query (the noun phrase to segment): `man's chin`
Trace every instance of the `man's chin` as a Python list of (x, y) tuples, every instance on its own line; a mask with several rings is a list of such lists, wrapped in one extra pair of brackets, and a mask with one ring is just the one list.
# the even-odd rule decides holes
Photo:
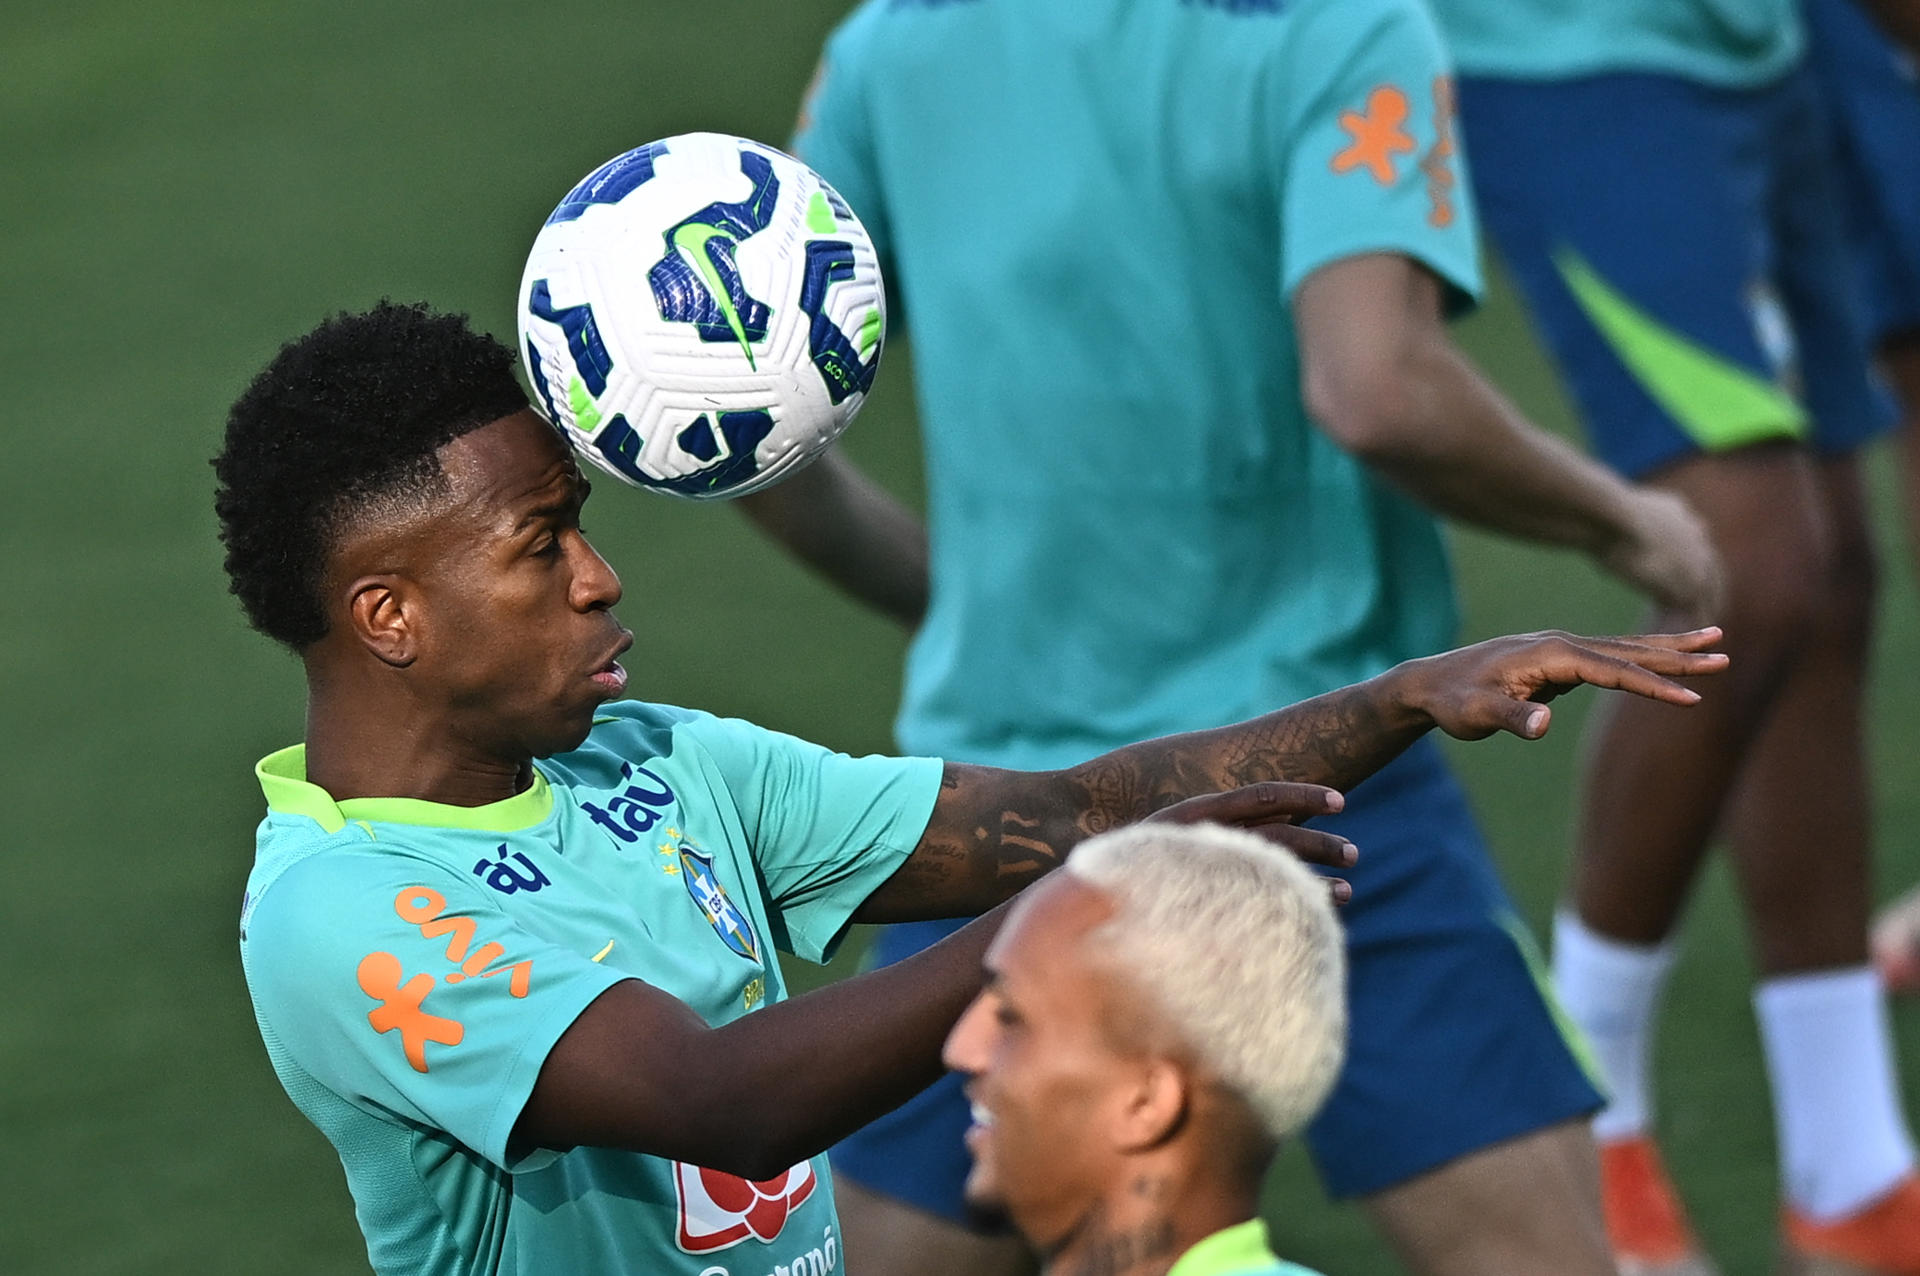
[(963, 1188), (963, 1200), (970, 1214), (985, 1219), (1005, 1219), (1005, 1206), (991, 1175), (977, 1160), (970, 1170)]

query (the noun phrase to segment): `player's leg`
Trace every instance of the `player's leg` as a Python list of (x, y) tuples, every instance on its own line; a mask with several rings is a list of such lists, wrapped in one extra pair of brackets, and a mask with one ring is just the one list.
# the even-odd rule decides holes
[(1697, 716), (1636, 713), (1608, 704), (1591, 732), (1570, 909), (1556, 928), (1556, 959), (1567, 1008), (1593, 1041), (1616, 1100), (1598, 1122), (1611, 1232), (1624, 1260), (1645, 1271), (1677, 1271), (1696, 1247), (1650, 1140), (1652, 1094), (1646, 1065), (1673, 928), (1753, 737), (1816, 627), (1822, 600), (1807, 582), (1825, 580), (1821, 492), (1804, 444), (1812, 432), (1806, 411), (1779, 386), (1792, 375), (1795, 351), (1773, 249), (1774, 135), (1800, 89), (1717, 90), (1664, 76), (1605, 76), (1548, 87), (1472, 80), (1462, 85), (1462, 118), (1487, 221), (1573, 391), (1596, 451), (1623, 473), (1657, 480), (1688, 497), (1714, 531), (1730, 575), (1725, 625), (1735, 668)]
[[(1867, 868), (1866, 784), (1860, 720), (1873, 600), (1872, 554), (1857, 464), (1844, 456), (1822, 463), (1832, 547), (1828, 607), (1800, 670), (1785, 688), (1756, 741), (1729, 817), (1736, 867), (1763, 977), (1754, 995), (1774, 1096), (1783, 1174), (1789, 1253), (1802, 1264), (1845, 1259), (1860, 1272), (1920, 1272), (1920, 1179), (1914, 1179), (1915, 1152), (1902, 1108), (1882, 990), (1866, 959)], [(1823, 795), (1816, 806), (1795, 800), (1787, 790)]]
[[(1882, 344), (1880, 366), (1902, 414), (1899, 434), (1902, 465), (1902, 489), (1908, 539), (1914, 563), (1920, 564), (1920, 327), (1896, 332)], [(1871, 936), (1872, 959), (1889, 991), (1905, 995), (1920, 994), (1920, 888), (1914, 888), (1883, 910), (1874, 919)]]
[[(1920, 88), (1858, 4), (1840, 0), (1808, 0), (1809, 53), (1831, 109), (1834, 153), (1841, 176), (1853, 259), (1876, 342), (1877, 362), (1900, 411), (1903, 492), (1909, 542), (1920, 563), (1920, 146)], [(1920, 890), (1881, 914), (1874, 927), (1873, 951), (1883, 977), (1893, 992), (1920, 992)]]
[(1543, 1272), (1613, 1274), (1616, 1270), (1608, 1252), (1598, 1203), (1599, 1169), (1593, 1138), (1586, 1121), (1577, 1119), (1463, 1156), (1408, 1182), (1365, 1198), (1365, 1208), (1412, 1272), (1488, 1276)]
[[(1853, 452), (1887, 420), (1883, 405), (1860, 387), (1868, 351), (1857, 296), (1842, 286), (1849, 263), (1830, 202), (1813, 199), (1826, 134), (1807, 136), (1784, 119), (1775, 141), (1787, 181), (1774, 207), (1783, 295), (1799, 339), (1806, 398), (1816, 420), (1828, 569), (1820, 581), (1821, 622), (1755, 744), (1730, 820), (1738, 869), (1764, 976), (1755, 997), (1767, 1056), (1781, 1149), (1789, 1253), (1878, 1273), (1920, 1272), (1920, 1192), (1880, 987), (1865, 959), (1864, 927), (1868, 880), (1866, 768), (1861, 741), (1861, 711), (1873, 600), (1873, 558)], [(1827, 797), (1822, 820), (1788, 814), (1779, 784), (1812, 784)]]
[[(1734, 667), (1697, 714), (1635, 713), (1610, 704), (1591, 735), (1570, 895), (1579, 924), (1616, 945), (1652, 949), (1669, 937), (1750, 744), (1780, 693), (1800, 676), (1807, 645), (1820, 628), (1825, 603), (1820, 584), (1829, 575), (1821, 496), (1815, 464), (1802, 447), (1762, 444), (1731, 453), (1697, 456), (1668, 465), (1653, 481), (1684, 496), (1712, 530), (1728, 575), (1728, 599), (1723, 619)], [(1862, 812), (1824, 792), (1814, 808), (1855, 832), (1854, 848), (1841, 857), (1858, 859)], [(1836, 962), (1847, 960), (1848, 939), (1825, 932), (1801, 937), (1795, 958), (1821, 954)], [(1854, 867), (1843, 862), (1840, 873), (1855, 879)], [(1842, 751), (1857, 757), (1857, 742)]]
[(1347, 913), (1351, 1002), (1349, 1060), (1326, 1107), (1307, 1132), (1310, 1149), (1331, 1194), (1359, 1199), (1413, 1272), (1435, 1276), (1498, 1273), (1610, 1273), (1614, 1270), (1602, 1229), (1592, 1142), (1584, 1120), (1601, 1102), (1552, 1003), (1532, 940), (1504, 898), (1461, 792), (1431, 742), (1423, 742), (1349, 795), (1345, 813), (1319, 823), (1364, 847), (1361, 862), (1348, 874), (1356, 892)]

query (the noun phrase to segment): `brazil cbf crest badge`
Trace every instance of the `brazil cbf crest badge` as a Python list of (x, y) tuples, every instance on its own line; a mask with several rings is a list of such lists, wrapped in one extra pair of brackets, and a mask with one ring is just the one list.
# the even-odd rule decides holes
[(730, 950), (747, 959), (758, 961), (757, 943), (750, 922), (742, 910), (728, 897), (715, 872), (711, 858), (683, 845), (678, 852), (682, 879), (691, 897), (721, 940)]

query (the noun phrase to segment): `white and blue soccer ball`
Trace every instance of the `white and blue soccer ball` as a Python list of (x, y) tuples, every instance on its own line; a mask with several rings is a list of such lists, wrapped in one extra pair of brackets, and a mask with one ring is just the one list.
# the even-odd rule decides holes
[(649, 143), (606, 162), (581, 181), (552, 212), (532, 246), (519, 291), (519, 334), (537, 404), (591, 462), (630, 484), (692, 498), (725, 498), (760, 489), (799, 469), (830, 446), (865, 401), (879, 362), (885, 327), (884, 290), (874, 245), (849, 207), (816, 173), (785, 153), (744, 138), (699, 132)]

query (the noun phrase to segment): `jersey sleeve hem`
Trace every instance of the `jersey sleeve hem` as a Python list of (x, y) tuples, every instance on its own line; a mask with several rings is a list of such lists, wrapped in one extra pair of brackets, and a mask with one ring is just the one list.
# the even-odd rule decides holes
[(789, 913), (789, 949), (793, 955), (818, 964), (830, 961), (846, 938), (855, 913), (910, 857), (928, 826), (944, 777), (944, 762), (934, 758), (906, 758), (908, 797), (901, 802), (899, 812), (890, 822), (883, 836), (874, 842), (877, 853), (850, 874), (844, 888), (809, 906), (801, 918)]
[(496, 1104), (485, 1126), (484, 1146), (479, 1150), (489, 1160), (509, 1173), (526, 1173), (545, 1168), (564, 1154), (564, 1149), (535, 1148), (520, 1150), (510, 1146), (514, 1129), (553, 1047), (584, 1011), (608, 989), (632, 976), (621, 970), (598, 968), (594, 971), (584, 971), (570, 983), (564, 996), (551, 998), (542, 1015), (527, 1032), (500, 1082)]
[(1373, 254), (1390, 254), (1408, 258), (1431, 271), (1443, 285), (1443, 308), (1448, 317), (1459, 317), (1477, 308), (1484, 294), (1484, 282), (1477, 262), (1443, 261), (1442, 256), (1423, 247), (1391, 236), (1359, 235), (1348, 241), (1335, 240), (1322, 245), (1298, 262), (1289, 262), (1283, 281), (1283, 292), (1290, 302), (1300, 285), (1316, 271), (1342, 260)]

